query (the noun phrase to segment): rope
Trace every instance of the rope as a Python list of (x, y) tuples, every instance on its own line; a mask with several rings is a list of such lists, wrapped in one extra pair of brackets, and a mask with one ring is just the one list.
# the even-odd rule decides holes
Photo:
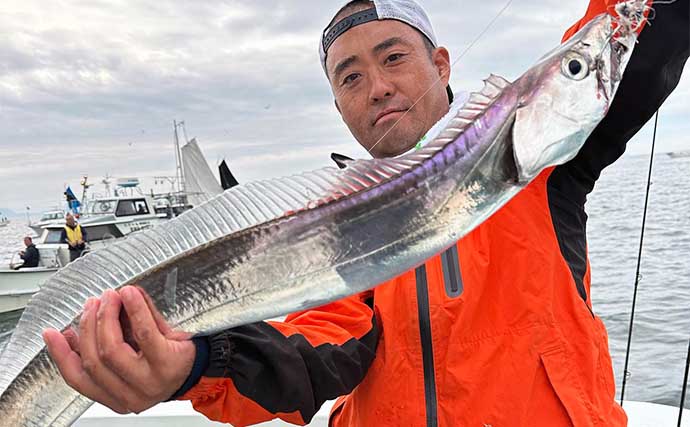
[(687, 387), (690, 368), (690, 339), (688, 345), (688, 349), (686, 361), (686, 365), (683, 383), (681, 396), (679, 408), (678, 422), (677, 427), (681, 427), (681, 422), (684, 409), (685, 399)]
[(646, 191), (644, 208), (639, 247), (632, 305), (630, 320), (629, 324), (623, 380), (621, 390), (620, 401), (621, 407), (623, 404), (627, 380), (630, 375), (628, 368), (635, 313), (636, 303), (639, 284), (641, 278), (640, 271), (643, 245), (648, 208), (648, 204), (650, 191), (654, 157), (659, 111), (657, 111), (655, 120), (652, 147), (650, 157), (649, 167)]

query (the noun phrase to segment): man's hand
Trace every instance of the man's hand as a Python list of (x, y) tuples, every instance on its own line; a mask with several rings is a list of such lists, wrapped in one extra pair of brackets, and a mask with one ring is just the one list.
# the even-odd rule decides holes
[[(107, 290), (100, 299), (92, 298), (86, 302), (79, 326), (79, 334), (69, 329), (63, 334), (55, 330), (46, 330), (43, 335), (49, 352), (67, 383), (78, 392), (122, 414), (133, 412), (139, 413), (172, 396), (182, 385), (191, 371), (195, 357), (195, 347), (187, 334), (173, 332), (141, 291), (133, 287), (125, 287), (119, 292)], [(124, 341), (122, 328), (119, 318), (122, 305), (129, 318), (134, 338), (140, 350), (136, 351)]]

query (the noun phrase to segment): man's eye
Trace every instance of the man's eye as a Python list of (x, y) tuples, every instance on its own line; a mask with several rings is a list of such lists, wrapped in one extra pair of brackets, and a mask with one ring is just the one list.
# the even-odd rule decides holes
[(403, 54), (397, 53), (396, 54), (392, 54), (390, 55), (386, 58), (386, 62), (393, 62), (398, 60), (404, 56)]
[(344, 81), (343, 79), (343, 84), (349, 84), (355, 81), (360, 75), (357, 73), (353, 73), (345, 77)]

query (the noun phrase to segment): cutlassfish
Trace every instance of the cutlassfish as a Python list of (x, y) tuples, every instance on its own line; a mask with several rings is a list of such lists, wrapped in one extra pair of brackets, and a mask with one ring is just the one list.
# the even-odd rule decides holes
[(170, 325), (193, 334), (209, 334), (223, 329), (314, 307), (369, 289), (423, 263), (427, 259), (449, 247), (497, 211), (544, 169), (572, 159), (608, 110), (637, 39), (632, 28), (618, 26), (610, 14), (597, 16), (566, 43), (555, 48), (513, 83), (491, 74), (480, 93), (473, 93), (461, 108), (454, 108), (426, 135), (428, 143), (418, 150), (396, 158), (350, 161), (344, 169), (326, 168), (294, 176), (239, 185), (184, 214), (153, 229), (136, 234), (75, 261), (51, 277), (29, 303), (0, 360), (0, 425), (16, 427), (69, 426), (93, 403), (66, 385), (48, 354), (40, 334), (47, 328), (62, 330), (77, 324), (84, 303), (90, 296), (100, 296), (104, 291), (135, 283), (147, 293)]

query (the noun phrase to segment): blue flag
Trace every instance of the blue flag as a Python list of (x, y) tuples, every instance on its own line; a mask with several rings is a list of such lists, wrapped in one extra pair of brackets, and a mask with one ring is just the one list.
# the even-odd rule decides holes
[(68, 186), (64, 193), (65, 196), (70, 210), (71, 210), (77, 214), (81, 205), (81, 204), (77, 198), (72, 191), (70, 186)]

